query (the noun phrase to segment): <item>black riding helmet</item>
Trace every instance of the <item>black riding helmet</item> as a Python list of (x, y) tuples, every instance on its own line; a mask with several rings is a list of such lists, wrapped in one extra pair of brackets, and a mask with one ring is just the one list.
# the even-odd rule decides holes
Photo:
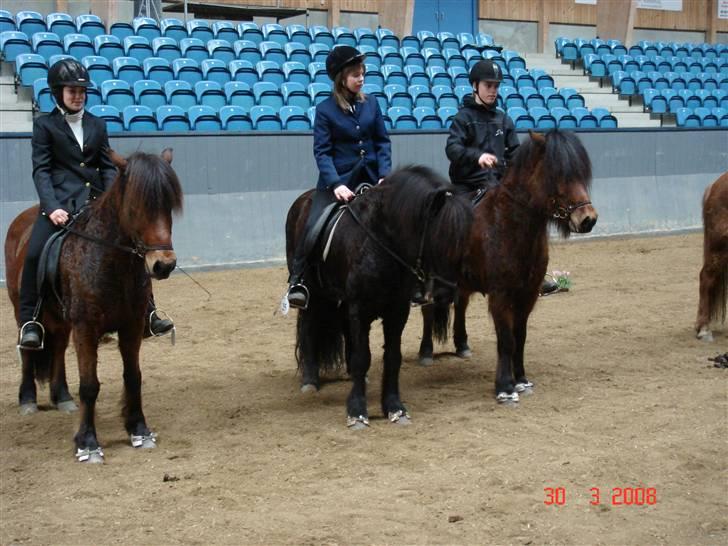
[(48, 72), (47, 80), (48, 84), (57, 103), (65, 108), (62, 98), (63, 96), (63, 87), (82, 87), (86, 88), (92, 85), (88, 72), (79, 62), (74, 59), (62, 59), (51, 66)]
[(481, 60), (473, 66), (469, 74), (469, 80), (471, 84), (482, 81), (501, 82), (503, 78), (502, 70), (498, 64), (491, 60)]
[(362, 63), (365, 55), (360, 53), (356, 48), (344, 45), (342, 46), (338, 46), (331, 50), (326, 59), (326, 70), (329, 77), (333, 82), (338, 74), (345, 67), (353, 64)]

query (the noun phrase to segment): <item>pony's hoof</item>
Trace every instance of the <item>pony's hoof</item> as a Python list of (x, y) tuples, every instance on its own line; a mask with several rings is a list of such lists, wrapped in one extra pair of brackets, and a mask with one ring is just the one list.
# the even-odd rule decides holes
[(357, 417), (347, 416), (347, 428), (350, 430), (363, 430), (369, 427), (370, 425), (368, 418), (361, 415)]
[(498, 404), (506, 406), (514, 406), (518, 404), (519, 400), (519, 394), (516, 392), (509, 394), (505, 392), (499, 392), (496, 397), (496, 400)]
[(388, 418), (391, 423), (398, 425), (408, 425), (411, 423), (411, 419), (409, 415), (405, 410), (399, 410), (395, 412), (388, 412)]
[(21, 404), (19, 410), (19, 414), (22, 416), (26, 416), (34, 414), (38, 412), (38, 408), (37, 403), (32, 402), (30, 403)]
[(431, 366), (434, 364), (434, 360), (432, 356), (421, 356), (418, 362), (420, 366), (427, 367)]
[(516, 383), (515, 388), (516, 393), (524, 396), (528, 396), (534, 394), (534, 384), (529, 381), (524, 382)]
[(467, 348), (463, 349), (460, 349), (456, 350), (456, 356), (463, 359), (469, 359), (472, 357), (472, 353), (471, 349)]
[(300, 392), (304, 394), (313, 393), (314, 393), (318, 392), (318, 388), (316, 385), (312, 384), (305, 384), (300, 387)]
[(132, 447), (137, 448), (148, 449), (157, 448), (156, 444), (157, 434), (151, 431), (148, 435), (137, 435), (131, 434), (130, 439)]
[(704, 327), (700, 329), (696, 335), (697, 339), (699, 339), (706, 342), (713, 342), (714, 338), (711, 331)]
[(91, 450), (87, 448), (83, 449), (77, 448), (76, 455), (75, 454), (77, 461), (83, 463), (100, 464), (104, 463), (104, 455), (100, 446), (97, 449)]
[(58, 403), (56, 406), (56, 409), (61, 412), (66, 413), (72, 413), (78, 411), (78, 407), (76, 403), (72, 400), (69, 400)]

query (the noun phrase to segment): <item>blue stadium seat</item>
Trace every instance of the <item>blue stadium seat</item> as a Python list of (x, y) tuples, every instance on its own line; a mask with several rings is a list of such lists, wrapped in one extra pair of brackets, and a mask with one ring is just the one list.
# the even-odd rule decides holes
[(626, 71), (616, 71), (611, 75), (612, 85), (612, 92), (617, 93), (620, 97), (631, 96), (637, 93), (637, 86), (635, 81)]
[(152, 40), (152, 45), (153, 55), (156, 57), (163, 58), (167, 60), (171, 63), (174, 59), (183, 57), (178, 44), (173, 38), (167, 37), (157, 37)]
[(261, 105), (257, 105), (251, 108), (250, 114), (251, 120), (255, 129), (262, 131), (278, 131), (282, 130), (282, 124), (280, 119), (276, 110), (269, 106)]
[(615, 116), (610, 113), (608, 109), (602, 108), (597, 107), (597, 108), (592, 109), (592, 114), (597, 120), (600, 128), (605, 128), (616, 129), (618, 126), (618, 122)]
[(65, 53), (73, 56), (78, 59), (95, 54), (95, 51), (90, 37), (84, 34), (67, 34), (64, 38), (64, 49)]
[(168, 105), (158, 107), (156, 114), (158, 126), (159, 130), (174, 132), (186, 132), (190, 130), (190, 123), (185, 109), (175, 105)]
[(564, 98), (566, 102), (566, 107), (571, 109), (578, 106), (584, 106), (585, 102), (584, 97), (578, 93), (574, 88), (563, 87), (558, 90), (559, 92)]
[(454, 93), (451, 87), (447, 86), (439, 85), (431, 87), (431, 92), (436, 98), (438, 107), (446, 107), (459, 108), (459, 99)]
[[(402, 68), (396, 65), (390, 65), (386, 64), (381, 67), (381, 72), (384, 78), (386, 84), (394, 84), (405, 87), (409, 84), (408, 79)], [(365, 75), (365, 82), (366, 80), (366, 73)]]
[(576, 117), (578, 124), (580, 128), (598, 128), (598, 122), (595, 116), (590, 113), (588, 109), (582, 106), (571, 108), (572, 115)]
[[(384, 86), (384, 93), (387, 97), (390, 107), (388, 112), (393, 108), (404, 108), (408, 110), (411, 110), (413, 106), (413, 99), (403, 85), (395, 84), (389, 84)], [(392, 119), (393, 123), (395, 120), (393, 117)]]
[(545, 102), (545, 106), (550, 109), (556, 107), (566, 107), (566, 100), (558, 92), (554, 87), (543, 87), (537, 91), (543, 98)]
[(524, 129), (535, 129), (536, 126), (535, 121), (525, 108), (518, 107), (515, 107), (508, 109), (507, 114), (512, 120), (517, 130)]
[(421, 107), (428, 107), (434, 110), (437, 106), (437, 99), (427, 86), (419, 85), (413, 85), (408, 87), (407, 91), (412, 98), (414, 108)]
[(214, 39), (207, 42), (207, 46), (210, 58), (220, 60), (227, 64), (231, 61), (236, 59), (236, 54), (231, 43), (225, 40)]
[(393, 128), (399, 130), (416, 130), (418, 124), (416, 119), (409, 108), (398, 106), (393, 106), (388, 109), (387, 113), (388, 117), (392, 120)]
[(345, 45), (353, 47), (357, 46), (356, 39), (353, 32), (347, 27), (338, 26), (332, 28), (332, 34), (337, 45)]
[[(661, 95), (661, 91), (653, 88), (648, 88), (642, 91), (643, 111), (646, 112), (651, 110), (653, 100), (657, 99), (663, 101), (663, 107), (667, 110), (667, 101)], [(660, 113), (659, 111), (655, 113)]]
[[(16, 29), (15, 21), (11, 13), (6, 10), (0, 9), (0, 33), (7, 31), (15, 31)], [(54, 31), (50, 28), (51, 32)], [(75, 26), (73, 31), (75, 32)]]
[(460, 66), (452, 66), (447, 69), (448, 73), (452, 79), (454, 86), (463, 85), (465, 86), (470, 85), (468, 69)]
[(284, 130), (299, 131), (307, 131), (311, 130), (311, 123), (309, 118), (304, 109), (298, 106), (289, 105), (281, 107), (279, 111), (279, 115)]
[(219, 83), (221, 86), (233, 79), (227, 64), (223, 61), (218, 59), (207, 59), (202, 61), (201, 66), (204, 80), (210, 80)]
[(376, 35), (372, 31), (370, 28), (361, 27), (354, 30), (354, 36), (356, 39), (357, 47), (366, 46), (370, 46), (375, 48), (379, 47), (379, 41)]
[(72, 56), (64, 54), (59, 54), (61, 55), (55, 55), (51, 57), (48, 61), (48, 67), (50, 68), (54, 64), (59, 61), (65, 59), (75, 59)]
[(154, 80), (158, 82), (162, 85), (168, 81), (175, 79), (174, 72), (168, 60), (160, 57), (147, 57), (143, 61), (144, 78), (148, 80)]
[(282, 68), (285, 79), (288, 82), (295, 82), (299, 83), (305, 87), (311, 82), (311, 77), (305, 66), (301, 63), (292, 61), (283, 64)]
[(132, 20), (132, 28), (134, 29), (134, 33), (138, 36), (146, 38), (151, 43), (156, 38), (161, 36), (161, 30), (156, 20), (148, 17), (137, 17)]
[(222, 123), (218, 115), (216, 110), (209, 106), (200, 105), (198, 106), (193, 106), (188, 109), (188, 117), (192, 130), (199, 131), (208, 131), (213, 132), (222, 130)]
[(546, 103), (544, 98), (535, 87), (530, 87), (524, 86), (519, 89), (519, 92), (523, 98), (525, 103), (525, 108), (530, 109), (536, 107), (546, 107)]
[(423, 48), (421, 52), (425, 61), (426, 68), (435, 67), (440, 67), (444, 69), (447, 65), (445, 58), (440, 52), (440, 51), (433, 48)]
[(240, 39), (240, 36), (234, 24), (229, 21), (215, 21), (212, 25), (212, 29), (216, 40), (226, 40), (231, 47), (234, 42)]
[(728, 109), (728, 91), (721, 89), (712, 90), (712, 94), (716, 97), (718, 103), (718, 107)]
[(526, 69), (526, 63), (524, 59), (515, 51), (511, 50), (503, 50), (502, 55), (509, 71), (510, 71), (514, 68)]
[(448, 85), (453, 86), (454, 84), (453, 80), (447, 72), (446, 69), (438, 66), (431, 66), (426, 69), (426, 72), (430, 79), (431, 86), (440, 85)]
[(556, 121), (559, 129), (563, 129), (570, 130), (578, 128), (578, 123), (576, 119), (566, 107), (557, 106), (550, 109), (551, 114)]
[(46, 32), (47, 28), (46, 24), (41, 14), (37, 12), (24, 10), (26, 11), (20, 11), (16, 13), (15, 20), (17, 30), (24, 33), (30, 38), (35, 32)]
[(223, 129), (229, 131), (249, 131), (253, 129), (252, 122), (246, 110), (238, 106), (232, 105), (225, 106), (220, 109), (219, 115)]
[(186, 112), (188, 108), (197, 104), (197, 99), (190, 83), (183, 80), (173, 80), (164, 84), (164, 89), (168, 105), (178, 106)]
[(440, 42), (442, 51), (448, 48), (460, 49), (460, 44), (454, 34), (450, 32), (438, 32), (436, 36)]
[(40, 55), (29, 53), (16, 56), (16, 73), (19, 84), (24, 87), (32, 87), (34, 81), (40, 78), (44, 78), (47, 76), (48, 68), (46, 60)]
[(720, 78), (716, 74), (712, 73), (702, 73), (699, 77), (702, 83), (702, 89), (712, 90), (720, 88), (718, 82)]
[(584, 73), (594, 77), (603, 77), (607, 75), (607, 65), (599, 56), (594, 53), (588, 53), (582, 56), (582, 60), (583, 58)]
[[(410, 35), (402, 37), (399, 47), (412, 47), (418, 50), (422, 50), (422, 46), (419, 39), (415, 36)], [(385, 45), (390, 46), (390, 43), (384, 44), (380, 42), (380, 47)], [(439, 42), (437, 42), (437, 46), (439, 49)], [(391, 43), (391, 47), (398, 47), (393, 45)]]
[(412, 114), (417, 121), (418, 127), (423, 130), (438, 130), (442, 129), (442, 122), (435, 112), (434, 108), (423, 106), (414, 108)]
[(525, 107), (526, 103), (524, 98), (515, 87), (505, 85), (501, 85), (498, 91), (502, 102), (506, 110), (515, 107)]
[(388, 101), (386, 96), (383, 92), (382, 87), (376, 84), (364, 84), (362, 91), (365, 95), (373, 97), (378, 102), (379, 108), (381, 112), (386, 112), (389, 106)]
[(385, 46), (383, 47), (379, 47), (377, 51), (380, 57), (383, 66), (390, 65), (397, 66), (401, 70), (404, 66), (404, 61), (400, 52), (396, 49), (392, 47)]
[(688, 90), (681, 90), (677, 91), (672, 89), (664, 89), (659, 92), (667, 102), (667, 108), (669, 112), (675, 112), (679, 108), (685, 107), (685, 99), (688, 97), (692, 97), (692, 91)]
[(682, 127), (700, 127), (700, 118), (694, 113), (692, 109), (686, 108), (680, 108), (675, 112), (676, 116), (676, 122), (677, 126)]
[(475, 38), (471, 33), (467, 32), (461, 32), (456, 35), (456, 37), (459, 43), (459, 48), (462, 52), (468, 49), (477, 50), (479, 47)]
[(283, 95), (285, 105), (292, 106), (297, 106), (305, 110), (306, 110), (312, 106), (310, 97), (305, 86), (298, 82), (286, 82), (281, 87), (281, 91)]
[(400, 46), (400, 42), (397, 36), (393, 32), (392, 30), (384, 28), (378, 28), (375, 34), (379, 42), (379, 46), (385, 46), (399, 48)]
[(148, 80), (140, 80), (134, 83), (133, 88), (134, 96), (136, 104), (148, 107), (154, 111), (160, 106), (166, 105), (166, 95), (165, 95), (161, 85), (158, 81)]
[(273, 41), (265, 41), (258, 45), (264, 61), (271, 61), (281, 65), (288, 60), (282, 45), (280, 43)]
[(307, 46), (299, 42), (292, 42), (285, 44), (284, 51), (288, 62), (297, 62), (306, 66), (313, 61), (311, 54), (309, 51)]
[(86, 108), (90, 108), (91, 106), (100, 105), (102, 104), (102, 99), (100, 91), (98, 88), (92, 86), (86, 89)]
[(715, 127), (719, 126), (719, 122), (718, 118), (714, 115), (710, 109), (704, 107), (694, 108), (693, 114), (699, 117), (701, 126), (706, 127)]
[(327, 98), (332, 94), (330, 85), (315, 82), (308, 85), (308, 91), (312, 101), (312, 104), (315, 106)]
[(221, 85), (217, 82), (213, 81), (203, 81), (195, 83), (194, 88), (198, 104), (210, 107), (217, 111), (227, 104), (226, 96)]
[(472, 49), (468, 49), (463, 51), (463, 55), (466, 61), (468, 70), (472, 69), (473, 66), (483, 58), (480, 52)]
[(183, 57), (194, 60), (198, 63), (209, 58), (209, 53), (205, 45), (205, 42), (198, 38), (191, 37), (182, 39), (179, 43), (181, 52)]
[(409, 85), (422, 85), (428, 87), (430, 86), (430, 82), (429, 78), (425, 72), (424, 69), (419, 66), (408, 65), (404, 67), (404, 73), (408, 81)]
[[(48, 31), (56, 34), (62, 40), (65, 35), (72, 33), (76, 33), (77, 29), (72, 17), (66, 13), (51, 13), (46, 16), (46, 24)], [(0, 31), (6, 30), (2, 28), (2, 24), (0, 24)]]
[(711, 111), (718, 121), (718, 125), (721, 127), (728, 127), (728, 109), (720, 107), (711, 109)]
[(126, 22), (116, 22), (111, 25), (109, 29), (108, 35), (112, 35), (116, 37), (120, 40), (121, 44), (126, 37), (134, 35), (134, 30), (130, 23)]
[(446, 67), (449, 69), (456, 68), (460, 68), (467, 71), (467, 63), (465, 58), (460, 51), (456, 49), (449, 48), (443, 50), (443, 55), (446, 61)]
[(404, 61), (404, 65), (405, 69), (419, 67), (424, 73), (425, 63), (425, 59), (423, 55), (417, 49), (410, 47), (404, 47), (400, 49), (400, 54)]
[[(381, 88), (385, 85), (385, 80), (380, 68), (373, 65), (365, 65), (364, 80), (365, 84), (375, 85)], [(323, 78), (318, 81), (322, 83), (324, 82)], [(328, 81), (328, 77), (326, 77), (326, 81)]]
[(312, 43), (308, 48), (310, 53), (312, 57), (312, 62), (325, 63), (327, 56), (330, 51), (330, 47), (328, 45), (321, 43)]
[(536, 128), (539, 130), (551, 130), (557, 128), (557, 121), (551, 114), (549, 110), (544, 107), (538, 106), (529, 108), (529, 113), (536, 123)]
[(666, 72), (664, 75), (668, 81), (669, 87), (676, 90), (683, 89), (687, 89), (687, 84), (685, 80), (680, 76), (682, 75), (672, 72)]
[(236, 60), (230, 62), (228, 66), (233, 80), (239, 82), (243, 82), (247, 84), (252, 88), (252, 85), (259, 81), (258, 73), (250, 62), (246, 60)]
[(449, 107), (446, 106), (438, 108), (437, 113), (438, 117), (440, 118), (443, 126), (447, 128), (451, 125), (452, 119), (457, 113), (457, 108)]
[(134, 105), (130, 105), (123, 108), (123, 120), (125, 130), (139, 132), (157, 132), (157, 123), (152, 110), (146, 106)]
[(97, 56), (86, 56), (81, 61), (82, 65), (88, 70), (90, 79), (97, 88), (101, 87), (102, 82), (113, 78), (113, 72), (110, 63), (105, 57)]
[(241, 107), (247, 114), (255, 103), (255, 98), (251, 86), (246, 83), (237, 81), (225, 83), (224, 90), (228, 105)]
[(253, 87), (253, 93), (255, 97), (256, 104), (272, 107), (276, 112), (284, 105), (284, 99), (279, 86), (271, 82), (258, 82)]
[(454, 89), (454, 93), (458, 99), (458, 100), (461, 105), (465, 96), (472, 95), (473, 92), (472, 87), (466, 86), (456, 86)]
[(115, 107), (122, 112), (126, 106), (133, 105), (135, 101), (134, 95), (128, 82), (121, 80), (107, 80), (102, 83), (100, 88), (104, 104)]
[(543, 87), (555, 87), (554, 81), (553, 77), (548, 74), (545, 70), (538, 68), (532, 68), (529, 72), (536, 85), (534, 86), (538, 89), (541, 89)]
[(160, 28), (163, 37), (172, 38), (178, 42), (183, 39), (189, 37), (189, 35), (184, 24), (180, 19), (174, 18), (165, 18), (160, 21)]
[(262, 54), (258, 46), (255, 42), (248, 40), (238, 40), (234, 42), (233, 47), (237, 59), (247, 61), (254, 65), (262, 60)]
[(288, 41), (292, 43), (298, 43), (307, 49), (313, 42), (312, 37), (305, 26), (298, 24), (291, 24), (286, 27), (286, 32), (288, 36)]
[(250, 41), (256, 44), (260, 44), (264, 40), (263, 33), (255, 22), (250, 21), (246, 22), (242, 22), (238, 24), (237, 29), (241, 39), (246, 41)]
[(50, 32), (38, 32), (33, 35), (31, 39), (33, 52), (44, 57), (48, 61), (52, 55), (62, 54), (64, 51), (58, 35)]
[(97, 15), (91, 14), (81, 14), (76, 17), (76, 27), (79, 33), (86, 35), (91, 39), (99, 35), (106, 34), (106, 29), (102, 20)]
[(0, 34), (0, 52), (1, 50), (3, 59), (7, 62), (15, 62), (15, 58), (19, 55), (32, 53), (32, 49), (31, 44), (28, 38), (24, 33), (15, 31), (5, 31)]
[(699, 100), (698, 108), (701, 106), (710, 109), (719, 106), (719, 102), (717, 98), (713, 95), (711, 90), (705, 89), (699, 89), (694, 92), (695, 97)]
[(202, 72), (198, 62), (193, 59), (185, 58), (178, 59), (175, 59), (172, 63), (175, 80), (182, 80), (186, 81), (192, 85), (202, 80)]
[(124, 125), (122, 119), (118, 110), (112, 106), (102, 105), (94, 105), (89, 107), (87, 103), (87, 106), (90, 113), (104, 120), (105, 121), (108, 133), (113, 133), (122, 132), (124, 129)]
[(194, 19), (187, 22), (186, 26), (189, 37), (198, 39), (205, 43), (214, 38), (213, 32), (208, 22), (200, 19)]
[(104, 57), (111, 63), (116, 58), (125, 56), (124, 48), (119, 38), (113, 35), (99, 35), (94, 38), (94, 48), (96, 55)]
[(574, 65), (580, 56), (579, 49), (573, 41), (568, 40), (561, 45), (560, 54), (561, 59)]
[[(312, 83), (330, 84), (331, 82), (328, 77), (324, 63), (318, 62), (311, 62), (308, 68), (311, 78)], [(366, 80), (366, 72), (365, 74), (365, 82)]]
[(284, 28), (280, 24), (274, 23), (269, 23), (261, 25), (261, 30), (265, 41), (272, 41), (282, 46), (289, 41), (288, 36)]
[(55, 101), (53, 97), (46, 78), (38, 78), (33, 83), (33, 100), (38, 110), (42, 113), (50, 113), (55, 107)]
[(421, 30), (417, 32), (416, 38), (419, 44), (419, 48), (423, 50), (427, 48), (432, 49), (439, 51), (441, 50), (441, 44), (433, 32), (426, 30)]
[(278, 88), (285, 80), (285, 76), (279, 64), (273, 61), (261, 61), (255, 65), (258, 73), (260, 81), (274, 83)]
[(621, 55), (627, 55), (628, 53), (627, 48), (618, 40), (611, 39), (606, 41), (607, 47), (608, 45), (610, 49), (612, 54), (618, 57)]
[(129, 36), (124, 39), (124, 45), (125, 55), (128, 57), (133, 57), (138, 59), (141, 61), (153, 55), (153, 51), (150, 42), (147, 38), (140, 36)]

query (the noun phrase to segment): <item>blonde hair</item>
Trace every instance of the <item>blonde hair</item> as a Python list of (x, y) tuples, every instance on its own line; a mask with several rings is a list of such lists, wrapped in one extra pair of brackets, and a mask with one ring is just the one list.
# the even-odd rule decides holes
[[(359, 70), (364, 70), (364, 64), (360, 62), (344, 67), (335, 77), (333, 89), (333, 94), (338, 106), (344, 111), (348, 111), (350, 107), (350, 103), (348, 99), (351, 95), (350, 91), (348, 91), (345, 84), (347, 77)], [(354, 99), (358, 102), (365, 102), (366, 96), (360, 90)]]

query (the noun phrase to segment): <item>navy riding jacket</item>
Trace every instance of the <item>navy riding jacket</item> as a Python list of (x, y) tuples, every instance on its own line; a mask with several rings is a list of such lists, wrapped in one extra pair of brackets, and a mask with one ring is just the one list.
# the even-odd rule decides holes
[(375, 98), (368, 96), (364, 102), (356, 102), (351, 111), (346, 112), (341, 109), (332, 95), (317, 106), (314, 127), (314, 154), (320, 174), (317, 185), (318, 190), (332, 190), (343, 183), (353, 191), (361, 182), (377, 183), (379, 179), (388, 175), (391, 170), (391, 145), (378, 104)]

